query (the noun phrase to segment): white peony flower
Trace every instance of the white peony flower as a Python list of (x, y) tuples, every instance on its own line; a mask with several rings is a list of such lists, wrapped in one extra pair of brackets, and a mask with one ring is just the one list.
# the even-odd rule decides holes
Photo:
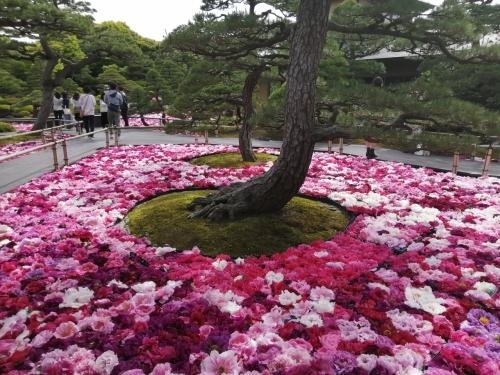
[(227, 261), (222, 259), (219, 259), (212, 262), (212, 265), (216, 270), (221, 271), (222, 271), (227, 267), (228, 263)]
[(70, 288), (65, 291), (63, 298), (63, 302), (59, 304), (59, 308), (67, 307), (74, 308), (78, 308), (85, 305), (92, 299), (94, 295), (93, 291), (86, 287), (79, 287), (77, 288)]
[(377, 356), (372, 354), (362, 354), (357, 357), (357, 362), (358, 366), (367, 372), (371, 372), (377, 365)]
[(430, 256), (432, 257), (427, 258), (424, 260), (429, 266), (433, 267), (438, 266), (440, 265), (442, 261), (438, 258), (434, 256)]
[(301, 299), (301, 296), (287, 290), (283, 290), (285, 291), (282, 291), (278, 298), (280, 304), (285, 306), (294, 304)]
[(486, 276), (486, 273), (482, 272), (474, 271), (474, 269), (472, 268), (466, 267), (468, 268), (461, 268), (462, 277), (463, 276), (466, 278), (471, 278), (478, 279), (484, 276)]
[(113, 369), (119, 362), (117, 355), (113, 351), (109, 350), (104, 352), (96, 359), (95, 364), (95, 370), (101, 375), (110, 375)]
[(155, 255), (160, 257), (168, 253), (174, 252), (178, 249), (172, 247), (166, 246), (164, 247), (160, 247), (156, 248), (155, 253)]
[(492, 296), (497, 292), (497, 288), (495, 284), (487, 282), (477, 282), (474, 284), (474, 288), (479, 291), (486, 293), (491, 296)]
[(284, 279), (284, 275), (281, 273), (276, 273), (272, 271), (270, 271), (266, 274), (265, 278), (268, 283), (269, 284), (282, 282)]
[(314, 326), (322, 327), (323, 325), (323, 320), (322, 320), (320, 315), (316, 313), (312, 312), (311, 312), (300, 317), (299, 322), (305, 326), (309, 328), (313, 327)]
[(242, 307), (233, 301), (227, 301), (219, 306), (220, 311), (225, 312), (231, 314), (238, 312), (241, 308)]
[(327, 299), (321, 299), (317, 301), (315, 301), (312, 303), (314, 310), (318, 313), (333, 313), (335, 306), (335, 302), (333, 302)]
[(484, 270), (486, 274), (496, 278), (499, 278), (500, 280), (500, 268), (493, 265), (485, 265), (484, 268)]
[(128, 289), (128, 286), (124, 283), (120, 281), (113, 279), (106, 285), (109, 286), (116, 286), (121, 289)]
[(414, 308), (423, 310), (433, 315), (437, 315), (442, 313), (446, 311), (445, 307), (440, 304), (444, 302), (443, 299), (435, 297), (432, 290), (428, 285), (422, 288), (415, 288), (408, 286), (405, 290), (405, 295), (406, 299), (405, 303), (409, 306)]
[(335, 270), (343, 270), (344, 268), (345, 263), (341, 262), (329, 262), (325, 265)]
[(156, 289), (156, 283), (152, 281), (146, 281), (146, 282), (133, 285), (131, 288), (138, 293), (150, 293), (155, 291)]

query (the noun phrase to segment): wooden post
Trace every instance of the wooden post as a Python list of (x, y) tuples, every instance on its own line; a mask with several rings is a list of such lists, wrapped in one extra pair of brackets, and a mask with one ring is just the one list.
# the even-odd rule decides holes
[(119, 143), (119, 138), (121, 133), (119, 129), (117, 128), (119, 127), (115, 127), (115, 132), (114, 143), (115, 147), (118, 147)]
[(105, 140), (106, 146), (104, 147), (109, 148), (110, 134), (110, 129), (108, 126), (105, 131)]
[(328, 140), (328, 153), (331, 153), (332, 151), (332, 140)]
[(208, 144), (208, 130), (205, 130), (205, 144)]
[(488, 150), (484, 163), (482, 172), (482, 176), (486, 176), (488, 175), (489, 165), (491, 161), (492, 155), (492, 149), (491, 146)]
[(452, 168), (452, 172), (453, 174), (457, 174), (458, 168), (459, 158), (459, 154), (456, 150), (454, 153)]
[(343, 138), (339, 138), (339, 153), (342, 154), (343, 154)]
[(198, 144), (198, 134), (196, 131), (195, 136), (195, 138), (194, 139), (196, 144)]
[(62, 143), (63, 153), (64, 165), (67, 166), (69, 165), (69, 160), (67, 150), (67, 144), (65, 139), (63, 139)]
[(58, 158), (57, 153), (56, 144), (54, 141), (52, 144), (53, 159), (54, 165), (54, 171), (58, 169)]

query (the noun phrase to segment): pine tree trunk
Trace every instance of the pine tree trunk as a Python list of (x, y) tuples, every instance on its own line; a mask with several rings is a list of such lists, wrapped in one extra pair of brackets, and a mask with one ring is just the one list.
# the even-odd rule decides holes
[(42, 130), (46, 127), (48, 118), (53, 111), (53, 97), (54, 93), (55, 83), (52, 77), (53, 70), (57, 64), (57, 58), (53, 57), (55, 58), (48, 59), (45, 66), (43, 71), (42, 82), (42, 99), (36, 122), (31, 130)]
[(250, 162), (256, 161), (256, 157), (253, 151), (251, 138), (252, 136), (252, 118), (254, 114), (253, 99), (253, 95), (255, 88), (257, 85), (260, 77), (265, 69), (265, 66), (261, 65), (256, 67), (247, 75), (242, 92), (242, 99), (244, 112), (242, 126), (239, 132), (239, 148), (243, 161)]
[(317, 72), (326, 36), (330, 4), (330, 0), (301, 0), (299, 7), (296, 26), (292, 34), (285, 113), (285, 134), (280, 156), (268, 172), (243, 184), (234, 185), (224, 189), (213, 195), (193, 201), (190, 208), (203, 207), (191, 215), (198, 217), (206, 217), (213, 220), (219, 220), (226, 217), (232, 218), (250, 213), (256, 213), (276, 211), (282, 208), (298, 191), (306, 177), (314, 148), (314, 142), (312, 132), (315, 121), (315, 101)]

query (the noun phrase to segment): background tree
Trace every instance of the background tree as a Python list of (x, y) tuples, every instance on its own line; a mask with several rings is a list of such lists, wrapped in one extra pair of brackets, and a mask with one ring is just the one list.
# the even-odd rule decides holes
[[(43, 70), (40, 78), (42, 93), (41, 103), (34, 129), (43, 129), (46, 125), (46, 121), (52, 111), (52, 102), (54, 89), (62, 85), (65, 79), (72, 76), (86, 66), (92, 63), (110, 56), (130, 56), (141, 52), (132, 38), (113, 25), (109, 24), (94, 26), (88, 2), (70, 0), (42, 1), (14, 0), (2, 5), (2, 12), (0, 16), (0, 25), (2, 33), (11, 40), (6, 49), (8, 56), (33, 61), (41, 60), (43, 64)], [(21, 41), (27, 39), (32, 42)]]
[[(285, 64), (288, 58), (286, 42), (289, 32), (289, 22), (287, 17), (291, 15), (290, 9), (292, 1), (259, 1), (249, 0), (215, 1), (205, 0), (201, 9), (207, 12), (217, 10), (217, 14), (209, 13), (200, 14), (195, 17), (194, 22), (175, 30), (169, 37), (168, 44), (180, 50), (216, 60), (226, 62), (228, 70), (238, 69), (248, 72), (240, 89), (240, 100), (243, 113), (239, 136), (240, 152), (244, 161), (256, 161), (251, 142), (254, 112), (253, 95), (262, 74), (276, 64)], [(256, 5), (266, 5), (273, 8), (261, 12), (257, 12)]]
[(188, 112), (194, 121), (218, 116), (229, 107), (240, 104), (240, 96), (239, 92), (242, 80), (241, 73), (229, 70), (226, 64), (219, 63), (205, 59), (198, 59), (196, 63), (191, 66), (185, 78), (181, 83), (179, 87), (179, 93), (170, 109), (171, 113), (180, 117), (185, 117)]

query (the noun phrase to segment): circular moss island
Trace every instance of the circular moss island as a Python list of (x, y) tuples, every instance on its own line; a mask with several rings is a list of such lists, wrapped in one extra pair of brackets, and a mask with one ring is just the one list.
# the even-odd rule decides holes
[(221, 153), (208, 155), (195, 158), (190, 160), (191, 163), (197, 165), (207, 165), (213, 168), (239, 168), (252, 165), (256, 165), (263, 164), (270, 161), (273, 162), (277, 159), (276, 155), (264, 153), (255, 153), (256, 158), (256, 162), (247, 162), (243, 161), (241, 155), (238, 153), (230, 152), (228, 153)]
[(235, 257), (267, 255), (283, 251), (292, 246), (331, 238), (338, 232), (344, 230), (350, 221), (345, 211), (333, 205), (313, 199), (295, 196), (280, 212), (247, 216), (240, 219), (212, 222), (205, 219), (188, 217), (191, 212), (187, 207), (195, 198), (207, 196), (215, 190), (191, 190), (164, 194), (139, 204), (130, 211), (125, 219), (125, 225), (128, 231), (136, 236), (145, 237), (155, 246), (170, 246), (180, 251), (198, 247), (204, 255), (213, 256), (223, 253)]

